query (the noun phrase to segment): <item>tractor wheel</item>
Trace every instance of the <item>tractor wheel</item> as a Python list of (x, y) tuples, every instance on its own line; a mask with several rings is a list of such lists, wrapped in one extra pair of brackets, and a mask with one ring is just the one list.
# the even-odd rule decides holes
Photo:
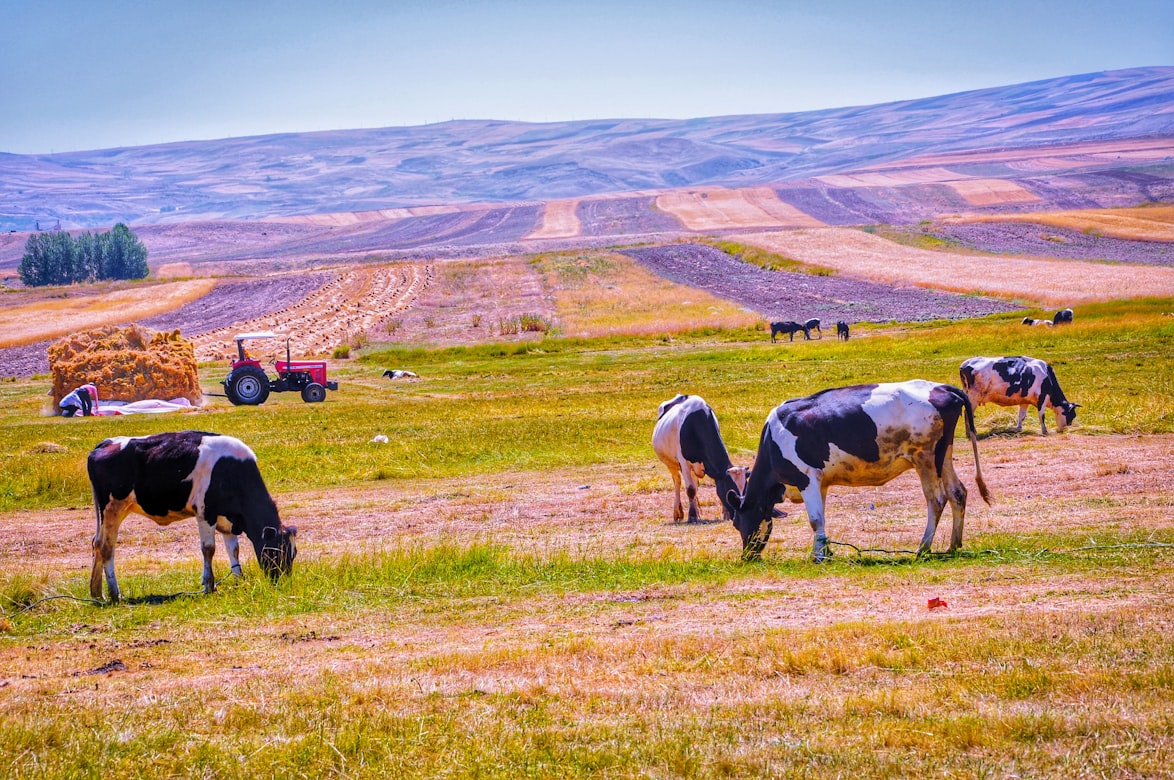
[(303, 388), (301, 392), (301, 396), (304, 402), (311, 403), (322, 402), (325, 398), (326, 390), (323, 385), (316, 383), (310, 383)]
[(263, 370), (254, 366), (244, 366), (230, 373), (224, 384), (226, 393), (230, 401), (236, 405), (260, 405), (266, 400), (269, 394), (269, 379)]

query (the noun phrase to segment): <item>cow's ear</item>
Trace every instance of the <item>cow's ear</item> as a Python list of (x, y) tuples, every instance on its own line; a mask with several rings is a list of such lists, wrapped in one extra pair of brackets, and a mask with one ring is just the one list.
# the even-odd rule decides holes
[(278, 532), (276, 528), (269, 526), (265, 526), (262, 531), (262, 539), (268, 539), (275, 536)]
[(739, 510), (742, 509), (743, 501), (743, 497), (734, 490), (727, 490), (726, 497), (726, 502), (729, 506)]

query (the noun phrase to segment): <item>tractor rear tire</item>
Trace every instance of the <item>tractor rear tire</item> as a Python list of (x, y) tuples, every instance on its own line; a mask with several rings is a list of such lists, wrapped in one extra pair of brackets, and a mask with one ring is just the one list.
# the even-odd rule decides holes
[(230, 401), (235, 405), (260, 405), (267, 399), (270, 391), (269, 379), (263, 370), (255, 366), (244, 366), (231, 372), (225, 382), (225, 392)]
[(301, 392), (301, 396), (304, 402), (309, 403), (315, 403), (322, 402), (325, 398), (326, 394), (326, 390), (323, 385), (316, 383), (310, 383), (303, 388)]

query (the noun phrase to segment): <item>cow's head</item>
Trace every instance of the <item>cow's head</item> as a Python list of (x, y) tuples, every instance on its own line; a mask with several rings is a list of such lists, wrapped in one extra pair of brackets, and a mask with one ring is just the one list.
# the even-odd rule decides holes
[(747, 561), (759, 560), (772, 531), (774, 512), (771, 507), (759, 507), (745, 500), (744, 490), (741, 494), (731, 490), (726, 493), (726, 504), (730, 507), (732, 523), (740, 534), (743, 545), (742, 560)]
[(1065, 401), (1058, 406), (1054, 407), (1055, 413), (1057, 430), (1062, 431), (1068, 425), (1073, 423), (1076, 416), (1076, 409), (1081, 405)]
[(266, 526), (262, 531), (262, 543), (258, 558), (262, 568), (274, 581), (281, 575), (289, 574), (292, 570), (293, 561), (296, 556), (296, 540), (297, 528), (293, 526)]

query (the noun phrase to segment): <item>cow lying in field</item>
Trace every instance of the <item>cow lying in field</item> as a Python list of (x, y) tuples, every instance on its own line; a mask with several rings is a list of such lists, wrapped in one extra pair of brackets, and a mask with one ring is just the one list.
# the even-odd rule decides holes
[(90, 584), (91, 597), (100, 599), (104, 572), (110, 601), (119, 601), (120, 593), (114, 570), (114, 554), (119, 526), (129, 512), (139, 513), (163, 526), (188, 517), (196, 517), (204, 560), (203, 585), (206, 594), (216, 590), (211, 563), (215, 550), (215, 531), (223, 534), (233, 574), (242, 576), (237, 552), (239, 534), (245, 534), (252, 543), (261, 568), (273, 579), (290, 572), (296, 552), (296, 528), (281, 525), (277, 508), (265, 486), (252, 451), (237, 438), (198, 431), (181, 431), (141, 437), (114, 437), (100, 442), (88, 456), (87, 467), (94, 497), (97, 525), (93, 543), (94, 556)]
[(810, 339), (810, 334), (808, 329), (803, 325), (793, 321), (770, 322), (771, 332), (771, 342), (775, 342), (778, 335), (785, 334), (789, 335), (789, 340), (793, 341), (795, 333), (802, 332), (806, 339)]
[(743, 559), (758, 559), (770, 536), (772, 508), (785, 496), (801, 495), (814, 534), (813, 559), (820, 562), (829, 554), (824, 512), (827, 489), (832, 486), (880, 486), (909, 469), (917, 470), (927, 504), (927, 525), (917, 552), (929, 553), (941, 512), (948, 501), (954, 514), (950, 553), (961, 547), (967, 490), (953, 469), (952, 456), (956, 423), (964, 414), (965, 428), (974, 452), (977, 484), (984, 501), (992, 501), (980, 471), (972, 406), (960, 388), (919, 379), (898, 383), (870, 384), (831, 389), (780, 404), (769, 415), (761, 434), (758, 452), (745, 491), (726, 497), (733, 510), (733, 521), (743, 540)]
[(1042, 319), (1034, 319), (1026, 316), (1022, 321), (1022, 324), (1028, 326), (1039, 326), (1052, 327), (1054, 323), (1050, 320)]
[(713, 479), (725, 516), (730, 517), (725, 497), (732, 490), (739, 493), (745, 487), (747, 468), (733, 466), (722, 438), (716, 417), (709, 405), (700, 396), (680, 394), (658, 406), (658, 419), (654, 428), (652, 440), (654, 451), (670, 472), (674, 482), (675, 491), (673, 519), (677, 523), (685, 517), (681, 499), (681, 485), (684, 480), (688, 504), (688, 522), (699, 522), (699, 509), (696, 496), (700, 479), (707, 475)]
[(977, 357), (966, 360), (960, 366), (961, 383), (975, 409), (984, 403), (1019, 407), (1017, 430), (1021, 432), (1028, 406), (1035, 406), (1038, 411), (1042, 434), (1047, 435), (1045, 414), (1048, 407), (1054, 411), (1057, 431), (1062, 431), (1074, 421), (1079, 404), (1069, 402), (1060, 387), (1053, 368), (1043, 360), (1021, 356), (1013, 357)]

